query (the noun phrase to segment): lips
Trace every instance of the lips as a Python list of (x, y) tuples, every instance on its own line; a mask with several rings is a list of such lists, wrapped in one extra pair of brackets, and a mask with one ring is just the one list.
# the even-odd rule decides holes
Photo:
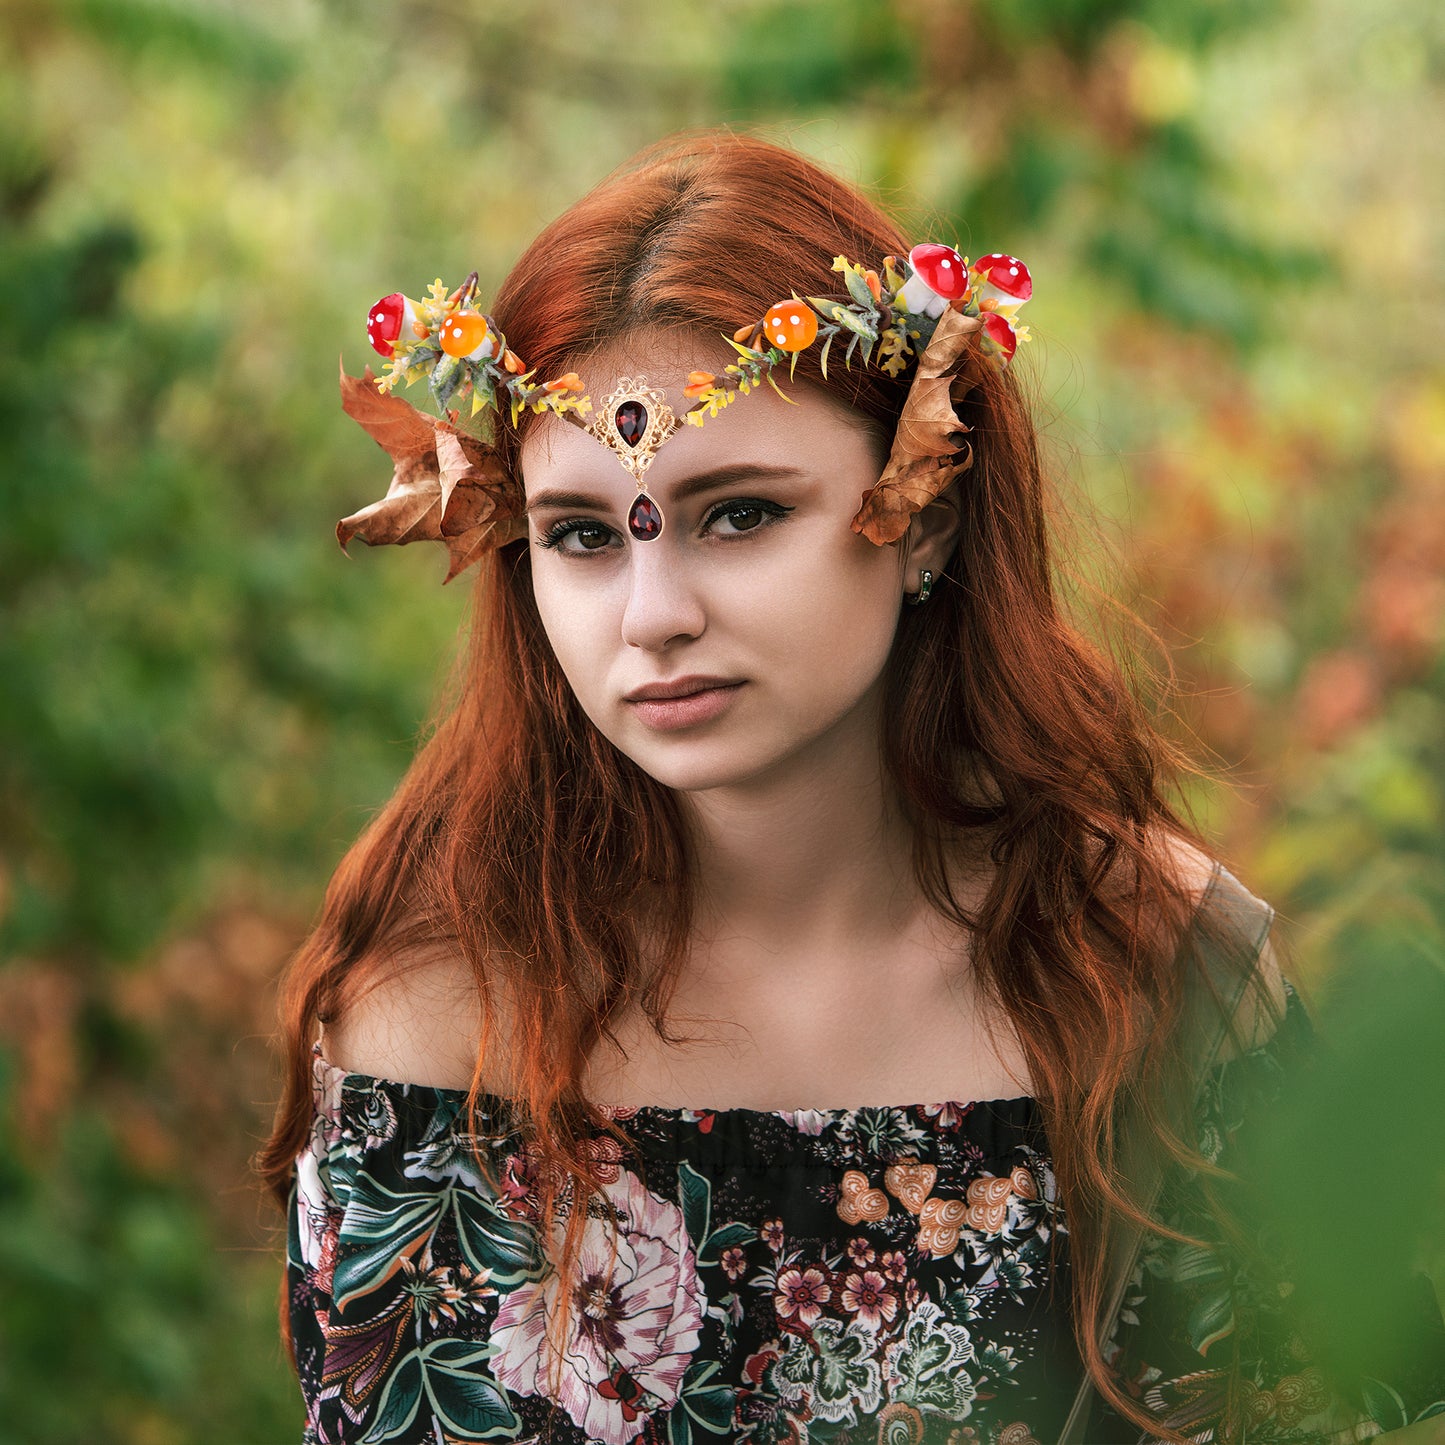
[[(734, 700), (746, 684), (742, 681), (731, 683), (716, 681), (684, 694), (664, 698), (642, 697), (632, 700), (634, 715), (641, 725), (659, 734), (682, 732), (708, 724), (731, 710)], [(674, 683), (674, 691), (681, 684)]]
[(716, 677), (693, 676), (673, 680), (669, 682), (649, 684), (626, 695), (628, 701), (670, 700), (690, 696), (702, 691), (739, 685), (739, 680)]

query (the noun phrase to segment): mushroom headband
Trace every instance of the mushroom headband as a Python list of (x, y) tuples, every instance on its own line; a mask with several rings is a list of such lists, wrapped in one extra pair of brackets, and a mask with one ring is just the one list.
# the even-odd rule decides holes
[[(975, 384), (978, 357), (1005, 366), (1029, 331), (1014, 318), (1033, 290), (1028, 268), (1016, 258), (994, 252), (971, 264), (951, 246), (922, 242), (901, 258), (885, 257), (881, 271), (866, 270), (839, 255), (833, 262), (847, 289), (833, 296), (790, 297), (729, 338), (737, 357), (720, 375), (693, 370), (683, 390), (692, 405), (680, 418), (645, 377), (625, 377), (596, 410), (575, 372), (542, 382), (510, 348), (492, 318), (476, 308), (476, 272), (455, 292), (437, 281), (420, 301), (395, 293), (374, 304), (367, 316), (367, 339), (387, 361), (384, 376), (340, 374), (344, 409), (391, 455), (396, 470), (386, 497), (337, 523), (342, 550), (354, 536), (372, 545), (439, 539), (451, 555), (447, 582), (487, 551), (526, 536), (524, 491), (488, 441), (461, 427), (462, 409), (472, 418), (491, 408), (515, 425), (524, 409), (552, 412), (612, 450), (640, 488), (627, 516), (628, 531), (640, 542), (657, 538), (665, 527), (662, 510), (646, 490), (645, 475), (660, 447), (684, 424), (699, 425), (764, 382), (789, 402), (771, 373), (786, 360), (793, 376), (798, 355), (820, 341), (819, 365), (824, 380), (835, 341), (850, 369), (856, 353), (895, 377), (917, 363), (886, 466), (849, 525), (877, 545), (888, 545), (906, 532), (911, 515), (931, 503), (973, 460), (965, 426), (953, 408)], [(440, 416), (426, 415), (392, 393), (394, 387), (425, 379)]]

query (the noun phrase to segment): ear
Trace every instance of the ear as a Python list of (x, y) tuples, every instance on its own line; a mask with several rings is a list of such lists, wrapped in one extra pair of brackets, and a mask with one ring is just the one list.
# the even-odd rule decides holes
[(903, 580), (907, 591), (918, 591), (922, 571), (928, 569), (936, 579), (942, 575), (945, 565), (955, 550), (961, 533), (962, 518), (957, 479), (933, 501), (912, 516), (908, 529), (903, 538), (902, 561)]

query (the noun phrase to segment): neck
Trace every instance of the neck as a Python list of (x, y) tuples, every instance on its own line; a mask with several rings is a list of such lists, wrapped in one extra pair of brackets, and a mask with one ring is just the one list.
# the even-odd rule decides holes
[(877, 741), (877, 714), (859, 709), (839, 728), (819, 738), (807, 752), (741, 785), (685, 793), (682, 800), (692, 828), (699, 880), (697, 928), (701, 938), (752, 956), (837, 960), (840, 968), (871, 955), (916, 925), (925, 907), (912, 870), (913, 830), (884, 771)]

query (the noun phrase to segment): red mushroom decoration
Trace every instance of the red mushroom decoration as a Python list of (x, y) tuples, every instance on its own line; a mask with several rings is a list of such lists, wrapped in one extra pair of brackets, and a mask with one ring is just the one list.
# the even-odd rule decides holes
[(980, 293), (980, 306), (989, 310), (987, 303), (991, 302), (995, 305), (1020, 305), (1032, 296), (1032, 281), (1027, 266), (1018, 258), (1000, 253), (993, 253), (976, 261), (971, 271), (983, 282)]
[(1018, 338), (1013, 325), (1008, 318), (996, 311), (983, 312), (982, 338), (985, 351), (999, 356), (1006, 365), (1016, 351)]
[(415, 303), (401, 293), (393, 293), (382, 298), (370, 308), (367, 321), (367, 337), (374, 349), (384, 357), (391, 357), (396, 343), (405, 328), (415, 328), (417, 323)]
[(969, 284), (968, 268), (962, 256), (953, 247), (936, 243), (921, 243), (910, 249), (908, 261), (913, 273), (898, 293), (898, 304), (909, 313), (938, 317), (950, 303), (966, 296)]

